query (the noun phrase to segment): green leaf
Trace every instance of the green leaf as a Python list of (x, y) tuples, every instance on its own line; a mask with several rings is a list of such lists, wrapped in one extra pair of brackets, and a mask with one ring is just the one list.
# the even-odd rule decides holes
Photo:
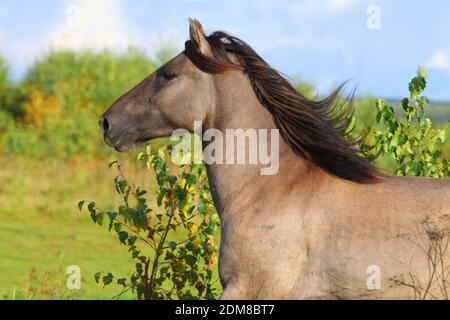
[(421, 66), (419, 66), (417, 71), (417, 75), (420, 77), (423, 77), (426, 81), (428, 78), (428, 72), (426, 68)]
[(162, 192), (162, 191), (158, 193), (157, 202), (158, 207), (161, 207), (162, 205), (163, 200), (165, 196), (165, 192)]
[(112, 221), (113, 221), (117, 218), (118, 214), (115, 212), (108, 212), (107, 214), (111, 222)]
[(109, 168), (111, 169), (114, 165), (118, 165), (119, 162), (117, 161), (118, 160), (114, 161), (109, 164)]
[(102, 272), (96, 272), (94, 277), (95, 281), (97, 284), (99, 283)]
[(136, 268), (136, 272), (139, 274), (143, 274), (143, 267), (141, 263), (137, 263), (135, 267)]
[(171, 250), (175, 250), (177, 247), (177, 243), (172, 241), (172, 242), (169, 243), (169, 246)]
[(166, 275), (169, 271), (169, 267), (163, 267), (162, 269), (161, 267), (160, 274), (162, 275)]
[(136, 249), (135, 249), (131, 251), (132, 255), (132, 258), (135, 259), (139, 257), (140, 253), (140, 251)]
[(188, 265), (192, 267), (193, 266), (197, 263), (197, 258), (194, 256), (190, 255), (186, 257), (186, 261)]
[(136, 236), (132, 236), (128, 238), (128, 244), (131, 246), (133, 246), (136, 242), (138, 239), (138, 237)]
[(106, 286), (112, 283), (114, 277), (112, 273), (108, 273), (107, 275), (103, 277), (103, 284)]
[(416, 98), (418, 96), (423, 92), (426, 87), (426, 80), (424, 77), (419, 75), (419, 76), (416, 77), (412, 79), (409, 85), (409, 90), (412, 98)]
[(446, 130), (444, 129), (442, 129), (438, 131), (438, 138), (443, 145), (446, 141)]
[(88, 206), (88, 209), (90, 213), (95, 212), (96, 204), (95, 202), (91, 202)]
[(90, 214), (91, 220), (95, 223), (97, 223), (97, 216), (95, 212), (91, 212)]
[(138, 188), (136, 191), (136, 195), (138, 198), (143, 196), (147, 194), (148, 192), (145, 190), (139, 187)]
[(149, 170), (152, 166), (153, 160), (154, 162), (155, 156), (153, 155), (149, 155), (147, 161), (147, 167)]
[(117, 281), (118, 286), (119, 285), (123, 285), (121, 286), (126, 287), (126, 283), (127, 279), (123, 278), (119, 279)]
[(158, 152), (159, 157), (164, 161), (165, 159), (165, 152), (164, 148), (160, 148)]
[(96, 218), (95, 219), (97, 224), (101, 226), (103, 225), (103, 220), (104, 214), (102, 212), (96, 213), (95, 217), (96, 215)]
[(118, 233), (120, 233), (122, 229), (122, 227), (121, 223), (114, 223), (114, 230)]
[(401, 104), (403, 108), (403, 110), (407, 113), (409, 113), (411, 109), (410, 105), (409, 104), (409, 100), (408, 98), (404, 98), (403, 100), (402, 98)]
[(138, 283), (136, 287), (137, 295), (142, 297), (143, 296), (145, 291), (145, 287), (143, 283)]
[(124, 180), (121, 180), (117, 177), (115, 181), (116, 181), (116, 189), (119, 194), (125, 194), (126, 190), (128, 186), (128, 182)]
[(127, 232), (126, 231), (122, 231), (120, 232), (119, 233), (119, 239), (121, 243), (125, 245), (127, 243), (125, 242), (129, 237), (129, 236)]
[(81, 201), (78, 203), (78, 207), (79, 211), (83, 211), (82, 210), (86, 201)]
[(109, 218), (110, 221), (109, 226), (109, 231), (111, 231), (113, 227), (114, 222), (118, 215), (116, 212), (108, 212), (107, 214)]

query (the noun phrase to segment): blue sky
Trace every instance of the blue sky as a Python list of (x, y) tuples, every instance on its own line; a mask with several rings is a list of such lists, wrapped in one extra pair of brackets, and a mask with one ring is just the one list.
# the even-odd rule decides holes
[[(292, 1), (184, 0), (150, 1), (146, 0), (0, 0), (0, 53), (8, 59), (14, 79), (19, 79), (24, 73), (28, 65), (53, 48), (64, 48), (100, 50), (105, 47), (119, 51), (131, 45), (138, 45), (150, 55), (164, 44), (174, 46), (181, 50), (188, 35), (187, 17), (199, 18), (207, 31), (225, 30), (241, 38), (250, 44), (270, 63), (277, 69), (292, 78), (301, 78), (309, 81), (317, 87), (320, 93), (327, 93), (336, 85), (350, 78), (357, 87), (359, 95), (368, 94), (392, 98), (403, 97), (407, 92), (407, 83), (414, 74), (418, 65), (428, 66), (430, 76), (430, 83), (427, 93), (433, 100), (450, 100), (450, 1), (442, 0), (427, 1), (408, 0), (302, 0)], [(374, 11), (366, 12), (372, 4), (379, 12), (380, 29), (369, 29), (367, 23)]]

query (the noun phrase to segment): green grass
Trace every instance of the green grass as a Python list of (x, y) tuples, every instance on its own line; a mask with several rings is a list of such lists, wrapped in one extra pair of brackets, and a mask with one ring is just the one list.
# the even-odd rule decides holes
[[(95, 200), (107, 210), (119, 204), (119, 197), (114, 193), (113, 180), (117, 172), (108, 169), (108, 161), (78, 161), (66, 162), (29, 160), (20, 158), (2, 156), (0, 163), (0, 299), (111, 299), (121, 292), (121, 288), (115, 285), (104, 288), (94, 282), (94, 274), (100, 271), (111, 272), (119, 277), (128, 277), (135, 267), (125, 247), (120, 245), (114, 234), (108, 233), (107, 229), (94, 225), (88, 214), (78, 212), (77, 203), (81, 200)], [(152, 188), (151, 173), (138, 166), (137, 161), (129, 161), (123, 156), (120, 160), (128, 177), (140, 185)], [(70, 291), (66, 289), (67, 269), (71, 264), (81, 267), (82, 287), (80, 291)], [(126, 293), (121, 299), (135, 299), (133, 293)]]
[[(117, 274), (128, 275), (133, 265), (126, 252), (117, 243), (115, 239), (87, 221), (86, 217), (63, 215), (49, 219), (37, 213), (20, 214), (12, 212), (2, 212), (0, 219), (0, 250), (1, 254), (0, 271), (0, 294), (2, 298), (11, 299), (109, 299), (119, 292), (118, 287), (109, 287), (104, 289), (95, 283), (94, 274), (98, 271), (113, 271)], [(69, 265), (77, 265), (81, 268), (82, 282), (82, 291), (70, 291), (66, 289), (65, 282), (67, 277), (66, 270)]]
[[(99, 271), (112, 271), (121, 275), (129, 275), (133, 265), (126, 251), (119, 245), (114, 237), (91, 222), (88, 214), (76, 212), (77, 201), (94, 197), (104, 203), (112, 205), (117, 204), (111, 182), (115, 172), (108, 171), (107, 162), (84, 162), (61, 163), (51, 161), (39, 162), (18, 158), (2, 157), (0, 161), (1, 168), (0, 173), (0, 204), (0, 297), (8, 299), (109, 299), (118, 294), (118, 287), (103, 288), (95, 283), (94, 274)], [(68, 291), (65, 286), (67, 266), (80, 265), (82, 276), (82, 291)]]

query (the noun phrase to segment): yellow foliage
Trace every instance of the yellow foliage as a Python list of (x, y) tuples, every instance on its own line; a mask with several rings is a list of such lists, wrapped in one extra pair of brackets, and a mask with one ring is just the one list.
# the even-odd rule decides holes
[(188, 222), (187, 226), (189, 231), (191, 234), (195, 234), (196, 233), (198, 229), (197, 225), (193, 222)]
[(62, 114), (62, 105), (60, 99), (54, 96), (48, 96), (43, 93), (39, 91), (32, 91), (29, 96), (23, 107), (24, 113), (24, 120), (26, 123), (31, 124), (38, 128), (42, 127), (46, 118), (49, 116), (56, 117), (60, 117)]
[(211, 270), (210, 271), (214, 270), (215, 266), (217, 265), (218, 259), (216, 255), (212, 255), (208, 261), (207, 260), (206, 266), (207, 270)]
[(200, 238), (196, 235), (191, 239), (193, 240), (191, 240), (194, 247), (196, 248), (200, 248), (201, 246), (201, 242)]

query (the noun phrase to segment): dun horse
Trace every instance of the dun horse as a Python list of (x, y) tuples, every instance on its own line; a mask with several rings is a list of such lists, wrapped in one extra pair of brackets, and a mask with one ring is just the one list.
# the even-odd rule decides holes
[[(260, 165), (231, 165), (209, 164), (207, 169), (212, 192), (222, 223), (222, 235), (219, 265), (220, 278), (224, 288), (223, 299), (413, 299), (417, 290), (399, 283), (398, 279), (405, 276), (426, 288), (431, 273), (428, 246), (429, 241), (435, 241), (428, 226), (447, 228), (450, 214), (450, 181), (420, 178), (394, 177), (378, 173), (344, 136), (350, 113), (335, 113), (339, 91), (323, 101), (312, 101), (298, 94), (287, 81), (241, 40), (222, 32), (205, 35), (200, 22), (190, 20), (190, 37), (183, 52), (115, 102), (100, 120), (106, 142), (118, 151), (126, 151), (134, 145), (159, 137), (170, 136), (175, 129), (183, 128), (193, 132), (194, 121), (202, 121), (204, 130), (216, 128), (222, 131), (229, 129), (278, 129), (281, 137), (279, 148), (279, 170), (276, 175), (260, 175)], [(443, 256), (442, 265), (449, 266), (450, 259)]]

